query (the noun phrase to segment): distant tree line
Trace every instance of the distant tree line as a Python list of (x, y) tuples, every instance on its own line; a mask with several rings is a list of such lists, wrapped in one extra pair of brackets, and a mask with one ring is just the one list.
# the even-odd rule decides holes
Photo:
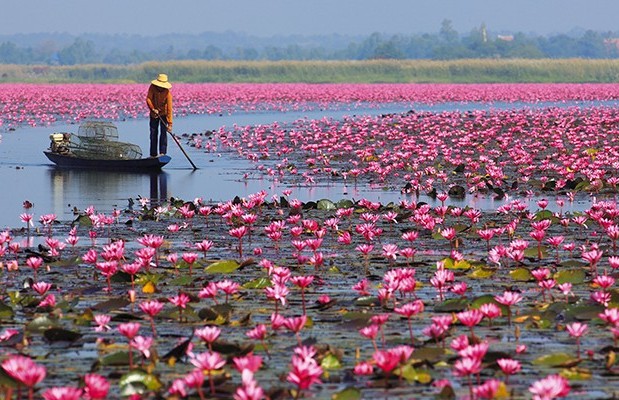
[(406, 60), (449, 60), (479, 58), (508, 59), (576, 58), (593, 59), (619, 59), (619, 34), (611, 32), (602, 33), (590, 30), (568, 34), (541, 36), (521, 33), (501, 35), (489, 32), (484, 24), (465, 35), (454, 30), (450, 20), (444, 20), (438, 33), (389, 35), (374, 33), (366, 37), (349, 37), (338, 35), (314, 36), (280, 36), (268, 38), (260, 38), (234, 33), (191, 35), (172, 34), (155, 37), (92, 34), (75, 37), (65, 34), (16, 35), (0, 37), (0, 64), (51, 65), (109, 64), (116, 65), (127, 65), (153, 61), (205, 60), (263, 60), (270, 61), (293, 60), (376, 60), (383, 59)]

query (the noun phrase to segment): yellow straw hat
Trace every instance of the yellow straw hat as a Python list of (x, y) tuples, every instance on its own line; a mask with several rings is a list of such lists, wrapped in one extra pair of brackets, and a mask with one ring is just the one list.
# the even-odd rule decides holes
[(155, 80), (151, 81), (152, 84), (166, 89), (169, 89), (173, 86), (169, 83), (168, 78), (169, 77), (165, 74), (159, 74)]

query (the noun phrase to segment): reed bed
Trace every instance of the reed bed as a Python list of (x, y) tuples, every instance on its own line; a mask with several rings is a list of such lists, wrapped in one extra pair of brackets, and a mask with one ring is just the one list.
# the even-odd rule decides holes
[(199, 83), (204, 82), (234, 82), (267, 83), (271, 82), (346, 83), (513, 83), (517, 82), (538, 83), (612, 83), (619, 80), (619, 60), (599, 59), (592, 60), (584, 59), (464, 59), (447, 61), (423, 60), (303, 61), (210, 61), (194, 60), (159, 62), (150, 62), (134, 65), (109, 65), (103, 64), (67, 66), (29, 65), (0, 65), (0, 82), (59, 83), (128, 83), (148, 81), (159, 72), (165, 71), (177, 82)]

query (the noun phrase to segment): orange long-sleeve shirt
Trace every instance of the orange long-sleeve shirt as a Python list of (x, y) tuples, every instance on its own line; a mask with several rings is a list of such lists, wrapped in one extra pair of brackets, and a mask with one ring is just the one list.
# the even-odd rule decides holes
[(172, 126), (173, 120), (173, 105), (172, 96), (171, 92), (167, 89), (162, 90), (158, 87), (152, 84), (151, 84), (148, 90), (148, 93), (146, 98), (146, 102), (150, 110), (150, 115), (152, 118), (156, 118), (156, 116), (153, 112), (155, 109), (159, 111), (159, 115), (166, 117), (168, 124)]

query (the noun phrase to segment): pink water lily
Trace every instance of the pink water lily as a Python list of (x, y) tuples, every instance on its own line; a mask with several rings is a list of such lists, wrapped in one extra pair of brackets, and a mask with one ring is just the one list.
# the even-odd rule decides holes
[[(614, 198), (619, 182), (617, 108), (596, 104), (574, 107), (545, 107), (426, 111), (415, 105), (410, 113), (365, 115), (356, 112), (357, 105), (401, 101), (419, 103), (494, 101), (615, 101), (618, 97), (614, 85), (302, 85), (178, 85), (178, 114), (331, 109), (356, 111), (340, 119), (324, 118), (246, 126), (236, 125), (186, 136), (192, 155), (246, 158), (253, 169), (238, 174), (246, 184), (265, 184), (263, 191), (216, 203), (202, 200), (156, 202), (140, 196), (140, 209), (102, 213), (89, 206), (84, 213), (91, 244), (77, 240), (84, 225), (64, 223), (48, 213), (38, 221), (44, 226), (40, 237), (25, 229), (0, 231), (0, 265), (7, 295), (4, 314), (16, 311), (6, 323), (32, 326), (27, 319), (43, 313), (81, 333), (90, 324), (80, 341), (94, 338), (104, 355), (126, 337), (131, 358), (133, 348), (148, 359), (148, 369), (130, 372), (164, 384), (151, 395), (199, 396), (207, 374), (214, 393), (215, 377), (226, 382), (215, 395), (243, 399), (264, 398), (263, 382), (271, 393), (284, 393), (289, 383), (293, 396), (340, 397), (336, 383), (352, 377), (368, 396), (391, 396), (394, 382), (378, 388), (374, 374), (399, 374), (398, 385), (424, 385), (425, 368), (432, 368), (433, 390), (441, 397), (468, 397), (489, 398), (501, 395), (505, 381), (514, 396), (563, 397), (570, 391), (560, 377), (540, 379), (538, 366), (532, 361), (548, 352), (536, 337), (541, 333), (553, 336), (560, 352), (586, 341), (592, 361), (607, 356), (599, 352), (619, 339), (619, 319), (615, 303), (619, 209)], [(140, 117), (141, 85), (114, 85), (113, 107), (102, 107), (90, 97), (105, 88), (75, 85), (59, 91), (33, 84), (32, 88), (6, 84), (6, 105), (17, 100), (13, 88), (32, 101), (20, 107), (38, 123), (55, 115), (77, 121), (87, 115), (108, 119)], [(124, 366), (106, 365), (108, 380), (84, 376), (84, 392), (93, 399), (117, 393)], [(227, 372), (223, 354), (197, 352), (201, 341), (210, 345), (220, 341), (225, 349), (265, 351), (270, 365), (263, 365), (252, 356), (233, 354), (235, 370)], [(8, 330), (0, 340), (30, 353), (42, 346), (36, 330)], [(303, 202), (313, 189), (345, 184), (355, 200)], [(191, 268), (207, 259), (217, 260), (243, 259), (239, 269), (225, 274)], [(155, 324), (164, 327), (166, 334), (155, 341), (139, 335), (140, 325), (127, 325), (127, 318), (149, 319), (155, 338)], [(586, 335), (595, 323), (588, 312), (562, 326), (556, 315), (571, 315), (582, 305), (595, 310), (598, 332)], [(84, 270), (107, 277), (109, 292), (102, 293), (94, 283), (83, 286)], [(401, 197), (388, 204), (359, 196), (365, 189)], [(298, 343), (310, 326), (315, 347), (287, 348), (293, 333)], [(578, 395), (589, 396), (605, 389), (591, 386), (594, 380), (579, 382)], [(167, 299), (186, 319), (179, 325), (161, 302)], [(593, 377), (611, 373), (605, 363), (588, 363)], [(7, 111), (0, 119), (17, 126), (24, 121)], [(62, 248), (66, 242), (83, 256), (70, 258)], [(133, 305), (113, 295), (131, 290)], [(69, 380), (70, 368), (59, 363), (53, 366)], [(64, 104), (40, 104), (51, 93)], [(59, 280), (75, 269), (78, 283)], [(57, 377), (39, 385), (51, 393)], [(36, 308), (28, 299), (33, 295), (48, 307)], [(244, 259), (243, 244), (256, 250)], [(306, 294), (319, 301), (305, 308)], [(513, 331), (515, 340), (496, 341)], [(401, 345), (403, 340), (412, 342), (421, 349)], [(55, 354), (46, 363), (67, 359)], [(292, 313), (302, 303), (302, 317)], [(545, 246), (555, 253), (545, 259)], [(22, 220), (28, 227), (35, 214)], [(508, 324), (499, 322), (503, 309)], [(266, 304), (276, 302), (273, 315)], [(425, 337), (414, 336), (417, 325)], [(349, 358), (349, 346), (359, 350)]]

